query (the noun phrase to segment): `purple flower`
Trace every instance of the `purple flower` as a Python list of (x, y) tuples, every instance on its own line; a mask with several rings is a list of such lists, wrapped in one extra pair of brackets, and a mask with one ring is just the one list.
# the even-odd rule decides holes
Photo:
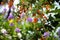
[(5, 11), (8, 9), (4, 8), (4, 12)]
[(32, 18), (28, 17), (30, 18), (27, 18), (28, 23), (29, 22), (32, 22)]
[(8, 18), (9, 19), (13, 19), (14, 17), (11, 13)]
[(14, 24), (12, 23), (8, 24), (11, 26), (14, 26)]
[(50, 33), (49, 32), (45, 32), (43, 36), (45, 37), (49, 37), (50, 35)]
[(16, 32), (20, 32), (20, 29), (18, 28), (15, 29)]

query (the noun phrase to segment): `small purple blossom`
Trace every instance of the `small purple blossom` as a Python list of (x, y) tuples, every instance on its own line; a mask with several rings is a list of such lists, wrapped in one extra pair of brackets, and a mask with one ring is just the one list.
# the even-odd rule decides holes
[(4, 8), (4, 12), (5, 11), (8, 9)]
[(9, 19), (13, 19), (14, 17), (11, 13), (8, 18)]
[(28, 23), (29, 22), (32, 22), (32, 18), (28, 17), (30, 18), (27, 18)]
[(20, 32), (20, 29), (18, 28), (15, 29), (16, 32)]
[(50, 35), (50, 33), (49, 32), (45, 32), (43, 36), (45, 37), (49, 37)]
[(14, 23), (11, 23), (8, 25), (13, 26), (14, 26)]

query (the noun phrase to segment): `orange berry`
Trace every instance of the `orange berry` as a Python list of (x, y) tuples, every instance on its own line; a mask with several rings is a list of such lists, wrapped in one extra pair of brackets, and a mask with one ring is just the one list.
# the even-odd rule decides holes
[(33, 21), (35, 23), (39, 20), (36, 18), (34, 18)]

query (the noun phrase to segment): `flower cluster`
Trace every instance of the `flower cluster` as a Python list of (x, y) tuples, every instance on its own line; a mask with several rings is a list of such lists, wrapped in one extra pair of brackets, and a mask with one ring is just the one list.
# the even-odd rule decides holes
[[(59, 20), (60, 20), (60, 14), (58, 14), (59, 15), (58, 18), (54, 16), (57, 16), (57, 15), (53, 15), (55, 18), (52, 17), (51, 15), (49, 15), (50, 14), (50, 12), (53, 12), (51, 11), (52, 9), (51, 9), (51, 4), (48, 3), (48, 1), (47, 2), (46, 1), (44, 2), (43, 0), (42, 1), (36, 1), (36, 3), (32, 3), (32, 2), (35, 2), (34, 0), (33, 1), (30, 0), (30, 1), (28, 0), (26, 1), (26, 0), (20, 0), (20, 2), (21, 4), (18, 4), (18, 5), (13, 5), (14, 4), (14, 0), (9, 0), (7, 4), (8, 6), (8, 7), (3, 9), (2, 13), (1, 13), (1, 15), (0, 15), (0, 40), (40, 40), (41, 39), (41, 40), (54, 40), (55, 39), (58, 40), (59, 37), (60, 37), (60, 30), (56, 33), (57, 37), (54, 34), (56, 29), (57, 29), (55, 28), (56, 26), (60, 26), (60, 21)], [(42, 2), (42, 4), (39, 5), (40, 2)], [(56, 12), (54, 11), (54, 12)], [(3, 17), (3, 16), (5, 16)], [(56, 19), (58, 19), (56, 20)], [(31, 2), (31, 3), (30, 2)], [(44, 2), (44, 3), (43, 3)], [(45, 2), (46, 2), (46, 3)], [(51, 2), (50, 2), (51, 3)], [(45, 4), (44, 3), (45, 3)], [(53, 4), (52, 4), (53, 5)], [(5, 6), (4, 6), (5, 7)], [(57, 9), (57, 8), (56, 8)], [(48, 13), (49, 12), (49, 13)], [(54, 25), (55, 24), (55, 25)], [(55, 26), (55, 27), (54, 27)], [(58, 38), (57, 37), (58, 37)]]

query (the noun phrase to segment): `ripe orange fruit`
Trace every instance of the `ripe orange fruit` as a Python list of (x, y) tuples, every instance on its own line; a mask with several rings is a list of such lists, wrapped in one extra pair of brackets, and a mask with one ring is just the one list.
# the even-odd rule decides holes
[(38, 18), (34, 18), (33, 21), (35, 24), (38, 20)]

